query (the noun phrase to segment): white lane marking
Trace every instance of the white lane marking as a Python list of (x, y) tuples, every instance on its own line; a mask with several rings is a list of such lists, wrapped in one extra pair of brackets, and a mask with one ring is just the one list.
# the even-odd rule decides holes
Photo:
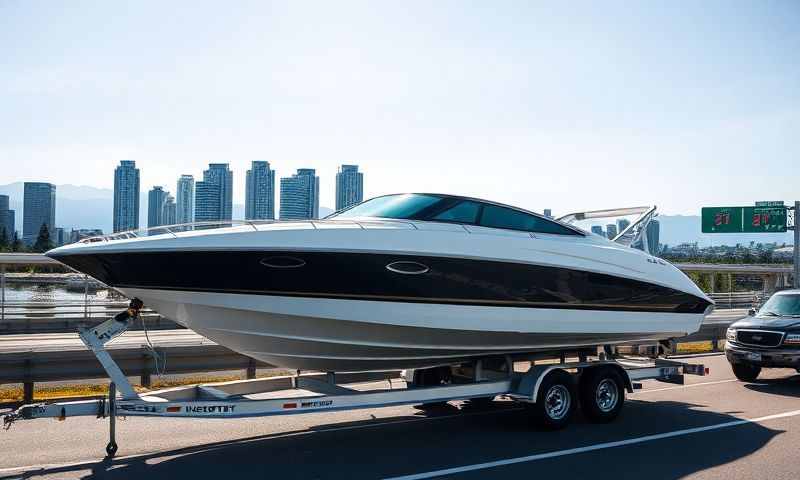
[[(361, 425), (356, 425), (289, 432), (273, 435), (267, 434), (255, 438), (235, 439), (229, 441), (229, 445), (238, 445), (265, 440), (298, 436), (338, 431), (356, 430), (375, 427), (412, 423), (427, 421), (486, 415), (510, 412), (516, 412), (524, 409), (516, 407), (475, 412), (458, 413), (434, 417), (423, 417), (400, 420), (378, 422)], [(84, 465), (88, 467), (94, 465), (103, 459), (82, 461), (58, 464), (45, 464), (0, 468), (0, 473), (13, 472), (23, 470), (39, 470), (72, 467)], [(153, 457), (161, 453), (169, 452), (154, 452), (114, 457), (114, 462), (144, 457)], [(192, 450), (186, 453), (196, 453), (207, 449), (218, 447), (190, 446), (186, 447), (177, 447), (178, 450)]]
[(750, 419), (741, 419), (703, 427), (698, 427), (657, 434), (649, 435), (623, 440), (592, 445), (514, 458), (438, 470), (416, 474), (387, 478), (383, 480), (416, 480), (427, 479), (442, 476), (522, 463), (600, 450), (682, 436), (709, 431), (718, 430), (748, 424), (759, 423), (777, 419), (800, 416), (800, 410), (786, 412)]

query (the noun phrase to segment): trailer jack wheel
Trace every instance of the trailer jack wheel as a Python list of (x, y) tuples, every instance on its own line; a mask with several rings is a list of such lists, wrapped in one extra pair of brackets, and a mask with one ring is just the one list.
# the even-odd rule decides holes
[(117, 444), (113, 442), (109, 442), (106, 447), (105, 449), (108, 456), (109, 457), (113, 457), (117, 451), (118, 450), (118, 446)]

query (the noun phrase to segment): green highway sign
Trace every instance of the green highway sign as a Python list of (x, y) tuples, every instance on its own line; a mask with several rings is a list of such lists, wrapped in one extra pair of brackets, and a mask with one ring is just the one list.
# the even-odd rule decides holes
[[(787, 231), (787, 207), (779, 205), (770, 206), (729, 207), (703, 207), (701, 214), (701, 232), (706, 233), (779, 233)], [(762, 202), (766, 203), (778, 203), (776, 202)]]
[(784, 205), (784, 201), (758, 201), (754, 203), (756, 207), (783, 207)]
[(742, 207), (703, 207), (701, 213), (701, 219), (702, 233), (741, 233), (743, 230), (742, 223)]

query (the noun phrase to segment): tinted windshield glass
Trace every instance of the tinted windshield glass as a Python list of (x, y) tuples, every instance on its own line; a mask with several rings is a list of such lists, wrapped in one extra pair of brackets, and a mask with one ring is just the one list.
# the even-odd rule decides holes
[(769, 315), (773, 314), (782, 315), (800, 315), (800, 294), (785, 294), (783, 295), (773, 295), (760, 309), (757, 315)]
[(441, 197), (427, 195), (413, 194), (403, 194), (401, 195), (391, 195), (375, 198), (364, 202), (340, 213), (334, 214), (331, 218), (376, 217), (403, 219), (407, 219), (416, 218), (422, 211), (436, 203), (442, 201)]
[(494, 205), (485, 205), (480, 220), (480, 225), (488, 227), (509, 229), (526, 231), (538, 233), (569, 234), (576, 235), (577, 233), (554, 222), (520, 211)]
[(332, 215), (327, 218), (346, 218), (369, 217), (434, 221), (478, 225), (496, 228), (518, 230), (529, 232), (568, 235), (581, 235), (579, 233), (555, 222), (523, 211), (480, 201), (441, 195), (419, 194), (399, 194), (383, 196), (368, 200), (351, 208)]
[(480, 204), (472, 201), (464, 201), (456, 204), (455, 206), (448, 208), (432, 217), (433, 220), (440, 221), (448, 221), (452, 222), (473, 224), (476, 222), (478, 214), (480, 210)]

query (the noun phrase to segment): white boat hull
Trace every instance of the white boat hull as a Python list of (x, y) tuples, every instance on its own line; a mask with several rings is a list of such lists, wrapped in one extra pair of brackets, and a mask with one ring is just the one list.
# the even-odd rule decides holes
[(645, 319), (637, 312), (482, 306), (273, 296), (129, 288), (123, 288), (124, 295), (142, 299), (145, 304), (170, 319), (240, 353), (273, 365), (295, 369), (327, 371), (370, 371), (430, 366), (490, 355), (642, 341), (652, 341), (685, 335), (699, 330), (704, 314), (674, 313), (648, 313)]

